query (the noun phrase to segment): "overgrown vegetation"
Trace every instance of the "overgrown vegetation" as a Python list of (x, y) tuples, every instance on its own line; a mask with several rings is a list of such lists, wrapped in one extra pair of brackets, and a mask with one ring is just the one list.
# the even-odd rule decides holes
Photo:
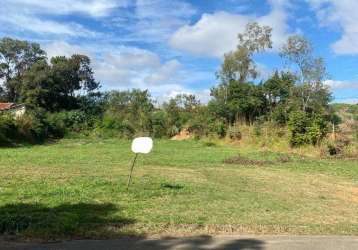
[[(309, 144), (318, 146), (327, 141), (328, 132), (340, 133), (338, 126), (341, 121), (334, 108), (329, 105), (332, 99), (329, 90), (323, 83), (327, 76), (323, 59), (315, 57), (312, 46), (306, 38), (297, 35), (289, 37), (279, 54), (288, 67), (274, 72), (270, 78), (264, 81), (259, 81), (257, 68), (253, 58), (256, 54), (261, 53), (272, 47), (271, 35), (272, 29), (266, 26), (261, 26), (256, 23), (251, 23), (246, 26), (246, 31), (238, 35), (238, 44), (236, 50), (227, 53), (217, 74), (218, 84), (211, 89), (212, 98), (208, 104), (203, 104), (193, 95), (179, 95), (163, 103), (155, 103), (147, 90), (138, 90), (99, 92), (100, 84), (95, 80), (89, 57), (84, 55), (62, 56), (47, 58), (45, 53), (38, 44), (6, 38), (0, 39), (0, 77), (3, 83), (0, 89), (0, 100), (7, 102), (25, 103), (29, 111), (20, 120), (1, 114), (0, 127), (0, 141), (1, 145), (22, 142), (40, 142), (50, 138), (61, 138), (67, 135), (79, 134), (88, 136), (129, 138), (139, 135), (148, 135), (158, 138), (169, 138), (184, 130), (196, 138), (208, 137), (229, 138), (233, 140), (241, 140), (243, 136), (243, 126), (250, 126), (254, 128), (253, 137), (268, 136), (262, 132), (262, 127), (275, 127), (284, 128), (289, 132), (277, 136), (286, 139), (292, 147)], [(335, 138), (326, 145), (335, 147), (336, 142)], [(348, 140), (358, 140), (356, 135)]]

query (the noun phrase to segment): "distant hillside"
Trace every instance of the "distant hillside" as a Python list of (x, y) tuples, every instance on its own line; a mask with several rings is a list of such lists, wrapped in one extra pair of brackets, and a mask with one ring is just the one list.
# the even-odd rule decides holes
[(354, 142), (358, 143), (358, 104), (332, 104), (332, 106), (342, 120), (341, 124), (339, 125), (339, 129), (342, 134), (349, 138)]
[(358, 104), (349, 104), (335, 103), (337, 104), (332, 104), (332, 106), (337, 113), (342, 119), (344, 121), (349, 120), (353, 120), (358, 121)]

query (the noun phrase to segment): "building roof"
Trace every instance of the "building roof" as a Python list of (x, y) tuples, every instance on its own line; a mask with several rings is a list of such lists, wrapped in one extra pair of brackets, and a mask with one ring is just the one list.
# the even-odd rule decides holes
[(13, 103), (0, 103), (0, 111), (6, 110), (10, 109), (16, 105)]

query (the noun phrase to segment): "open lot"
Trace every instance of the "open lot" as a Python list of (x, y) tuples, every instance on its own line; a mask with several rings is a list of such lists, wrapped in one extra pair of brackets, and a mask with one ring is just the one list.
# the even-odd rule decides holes
[(0, 232), (4, 235), (18, 235), (26, 237), (43, 239), (76, 238), (105, 238), (123, 235), (148, 235), (237, 234), (325, 234), (358, 235), (358, 160), (349, 160), (304, 158), (299, 156), (228, 145), (214, 145), (198, 141), (176, 141), (162, 140), (156, 141), (153, 152), (149, 155), (139, 155), (130, 191), (126, 192), (126, 183), (130, 165), (133, 155), (130, 151), (130, 142), (122, 140), (106, 140), (66, 139), (53, 144), (27, 147), (0, 149)]

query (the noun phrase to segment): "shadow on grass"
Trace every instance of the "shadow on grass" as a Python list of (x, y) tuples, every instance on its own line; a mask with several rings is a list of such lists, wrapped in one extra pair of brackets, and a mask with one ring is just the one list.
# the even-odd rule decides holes
[(113, 237), (120, 234), (120, 229), (126, 225), (134, 223), (134, 220), (118, 216), (119, 208), (112, 204), (92, 204), (88, 203), (68, 204), (62, 204), (53, 208), (42, 204), (31, 204), (19, 203), (17, 204), (8, 204), (0, 207), (0, 234), (5, 235), (12, 235), (23, 236), (31, 238), (48, 239), (77, 238), (94, 237), (94, 238)]
[[(172, 250), (176, 249), (191, 250), (206, 250), (210, 249), (221, 250), (263, 250), (264, 248), (265, 242), (263, 241), (251, 238), (232, 239), (227, 239), (223, 241), (219, 239), (216, 239), (211, 236), (205, 235), (200, 236), (190, 237), (169, 237), (158, 239), (124, 239), (114, 240), (107, 242), (102, 241), (94, 242), (97, 245), (91, 245), (96, 249), (116, 249), (137, 250), (141, 249), (146, 250)], [(86, 249), (87, 242), (81, 242), (76, 246), (82, 246), (78, 248), (72, 247), (77, 244), (74, 242), (68, 245), (70, 249)]]
[(111, 238), (108, 240), (84, 240), (64, 241), (50, 244), (25, 242), (21, 243), (11, 241), (17, 239), (2, 241), (0, 236), (0, 249), (95, 249), (158, 250), (184, 249), (189, 250), (202, 250), (206, 249), (229, 250), (264, 250), (264, 241), (249, 238), (245, 239), (230, 239), (222, 241), (206, 235), (202, 236), (185, 237), (147, 238), (142, 235), (136, 235), (120, 229), (136, 221), (118, 216), (119, 208), (111, 204), (91, 204), (87, 203), (71, 204), (64, 204), (54, 207), (48, 207), (42, 204), (28, 204), (20, 203), (18, 204), (10, 204), (0, 207), (0, 233), (3, 235), (11, 235), (22, 236), (30, 240), (39, 239), (42, 241), (70, 239), (88, 239)]
[(220, 250), (261, 250), (265, 249), (265, 242), (261, 240), (250, 238), (230, 239), (214, 238), (210, 236), (204, 235), (203, 236), (187, 237), (169, 237), (156, 239), (136, 238), (130, 238), (126, 237), (113, 240), (105, 240), (95, 241), (91, 240), (71, 241), (63, 242), (55, 244), (32, 244), (12, 245), (10, 249), (12, 250), (17, 249), (27, 250), (28, 249), (40, 249), (44, 250), (57, 249), (90, 249), (123, 250), (173, 250), (177, 249), (188, 250), (207, 250), (211, 249)]

